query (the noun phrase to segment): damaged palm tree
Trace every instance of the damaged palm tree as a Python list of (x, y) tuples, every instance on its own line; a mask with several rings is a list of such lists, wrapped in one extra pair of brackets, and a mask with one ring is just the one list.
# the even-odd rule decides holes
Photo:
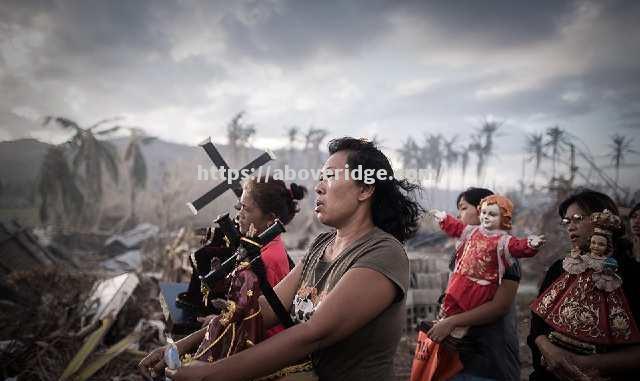
[[(73, 190), (74, 195), (68, 197), (75, 199), (74, 204), (79, 218), (73, 225), (78, 228), (86, 226), (94, 229), (99, 228), (102, 213), (103, 189), (103, 167), (107, 172), (109, 178), (117, 185), (119, 178), (118, 155), (114, 146), (110, 143), (99, 139), (98, 137), (110, 135), (120, 129), (120, 127), (107, 125), (117, 120), (113, 118), (102, 120), (88, 127), (82, 127), (73, 120), (63, 117), (47, 116), (43, 124), (48, 125), (54, 124), (64, 129), (76, 132), (69, 140), (57, 147), (59, 152), (52, 151), (51, 158), (55, 160), (55, 167), (60, 168), (58, 172), (65, 175), (64, 180), (58, 180), (47, 178), (53, 174), (43, 174), (40, 187), (41, 198), (48, 203), (56, 203), (46, 193), (55, 193), (55, 189), (60, 187), (59, 183), (63, 181), (65, 189)], [(64, 155), (69, 152), (71, 165), (70, 175), (65, 171), (62, 161), (68, 161)], [(79, 198), (76, 189), (80, 191), (84, 198), (82, 205), (79, 209)], [(40, 212), (42, 216), (47, 220), (48, 214)], [(46, 160), (43, 165), (43, 171), (48, 164)], [(47, 204), (43, 202), (43, 207), (47, 208)]]
[(534, 186), (539, 172), (542, 161), (545, 156), (545, 151), (544, 138), (542, 133), (534, 133), (527, 135), (526, 149), (532, 160), (533, 158), (535, 168), (533, 178), (531, 181), (531, 185)]
[(547, 128), (546, 133), (548, 139), (545, 144), (545, 147), (549, 147), (551, 149), (552, 167), (552, 182), (556, 177), (556, 167), (558, 160), (558, 155), (564, 151), (563, 145), (561, 144), (566, 143), (566, 136), (565, 131), (558, 126)]
[(124, 159), (129, 165), (129, 173), (131, 181), (130, 190), (130, 207), (131, 211), (128, 220), (128, 226), (135, 226), (137, 223), (137, 219), (135, 207), (136, 196), (139, 191), (146, 189), (148, 176), (148, 170), (145, 158), (142, 152), (142, 145), (148, 145), (157, 138), (148, 136), (140, 128), (132, 127), (126, 127), (130, 132), (130, 139), (126, 149)]
[[(620, 185), (619, 178), (620, 168), (625, 166), (626, 158), (628, 154), (640, 154), (639, 152), (631, 148), (631, 144), (633, 139), (628, 137), (616, 134), (611, 137), (610, 151), (609, 156), (615, 170), (615, 183), (618, 188)], [(615, 190), (616, 198), (620, 198), (618, 190)]]
[(41, 201), (39, 214), (41, 221), (64, 227), (76, 224), (80, 218), (85, 203), (85, 199), (76, 182), (76, 180), (69, 166), (68, 161), (63, 148), (59, 146), (52, 146), (47, 152), (40, 171), (38, 189)]

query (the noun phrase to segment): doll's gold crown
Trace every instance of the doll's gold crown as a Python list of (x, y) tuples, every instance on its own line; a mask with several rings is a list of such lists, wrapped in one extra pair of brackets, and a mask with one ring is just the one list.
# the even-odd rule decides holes
[(606, 209), (601, 212), (596, 212), (591, 214), (590, 218), (595, 232), (606, 233), (610, 235), (617, 231), (621, 229), (622, 223), (620, 217), (612, 213), (607, 209)]

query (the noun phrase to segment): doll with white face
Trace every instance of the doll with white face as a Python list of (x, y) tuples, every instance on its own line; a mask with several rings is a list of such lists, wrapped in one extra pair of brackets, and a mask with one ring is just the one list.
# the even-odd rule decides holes
[(588, 267), (594, 270), (592, 276), (596, 284), (596, 288), (610, 292), (620, 287), (623, 282), (617, 272), (618, 267), (616, 259), (612, 257), (612, 246), (610, 242), (612, 238), (611, 233), (604, 229), (596, 227), (590, 241), (590, 245), (588, 258)]
[(608, 240), (604, 235), (595, 234), (591, 237), (590, 244), (590, 254), (595, 257), (606, 257), (608, 250)]
[(488, 230), (495, 230), (500, 228), (501, 221), (501, 217), (500, 208), (497, 203), (493, 204), (488, 204), (486, 203), (481, 205), (480, 212), (480, 221), (482, 227)]
[(603, 264), (609, 253), (608, 244), (608, 238), (601, 234), (594, 234), (591, 236), (588, 256), (586, 262), (587, 262), (587, 266), (597, 271), (602, 271), (603, 267)]
[[(526, 238), (518, 238), (510, 235), (513, 205), (508, 198), (498, 195), (492, 195), (485, 198), (480, 202), (479, 213), (480, 226), (467, 225), (457, 218), (440, 211), (432, 210), (431, 213), (438, 221), (442, 230), (450, 236), (459, 238), (456, 251), (460, 249), (462, 253), (452, 274), (444, 296), (440, 316), (444, 318), (470, 310), (493, 299), (498, 286), (502, 279), (505, 269), (513, 264), (515, 258), (524, 258), (534, 256), (545, 241), (543, 236), (530, 236)], [(452, 335), (460, 338), (454, 334), (465, 330), (453, 330)]]

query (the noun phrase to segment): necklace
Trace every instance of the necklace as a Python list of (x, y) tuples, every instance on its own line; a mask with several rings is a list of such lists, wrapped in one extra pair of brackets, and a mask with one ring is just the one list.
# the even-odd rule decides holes
[[(355, 240), (351, 240), (348, 244), (344, 245), (342, 249), (331, 261), (320, 277), (316, 280), (316, 271), (313, 272), (313, 288), (317, 289), (318, 283), (319, 285), (329, 273), (332, 272), (337, 264), (342, 262), (347, 252), (348, 252), (353, 248), (356, 243), (362, 241), (365, 237), (369, 237), (375, 229), (372, 229), (363, 234)], [(313, 264), (314, 270), (319, 265), (326, 253), (328, 248), (332, 246), (332, 255), (333, 253), (333, 246), (336, 242), (337, 232), (323, 248), (321, 253), (318, 255)]]
[[(319, 285), (333, 268), (335, 263), (338, 262), (339, 257), (334, 258), (334, 260), (327, 264), (326, 267), (318, 279), (317, 276), (317, 272), (313, 270), (313, 276), (312, 287), (317, 290), (318, 285)], [(316, 269), (322, 260), (328, 248), (335, 243), (335, 238), (331, 239), (323, 249), (321, 253), (318, 257), (313, 266), (314, 270)]]

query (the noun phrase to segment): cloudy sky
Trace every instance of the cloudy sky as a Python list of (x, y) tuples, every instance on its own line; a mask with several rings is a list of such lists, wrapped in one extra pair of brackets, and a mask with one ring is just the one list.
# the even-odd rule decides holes
[[(147, 133), (167, 140), (194, 145), (207, 136), (224, 143), (225, 124), (237, 111), (247, 111), (247, 121), (257, 125), (256, 146), (278, 148), (286, 145), (285, 126), (322, 127), (336, 135), (377, 136), (391, 152), (411, 135), (421, 142), (425, 133), (458, 134), (461, 148), (484, 119), (504, 122), (496, 142), (497, 155), (491, 159), (487, 182), (501, 184), (515, 183), (520, 176), (525, 136), (556, 124), (578, 138), (606, 165), (610, 137), (615, 133), (635, 138), (632, 147), (640, 150), (640, 2), (632, 1), (519, 1), (236, 1), (3, 1), (0, 7), (0, 141), (32, 136), (50, 142), (64, 138), (59, 131), (39, 125), (43, 115), (64, 115), (86, 125), (106, 117), (123, 116), (126, 124), (144, 127)], [(640, 187), (636, 167), (622, 172), (625, 184)], [(640, 156), (630, 155), (627, 162), (640, 162)]]

